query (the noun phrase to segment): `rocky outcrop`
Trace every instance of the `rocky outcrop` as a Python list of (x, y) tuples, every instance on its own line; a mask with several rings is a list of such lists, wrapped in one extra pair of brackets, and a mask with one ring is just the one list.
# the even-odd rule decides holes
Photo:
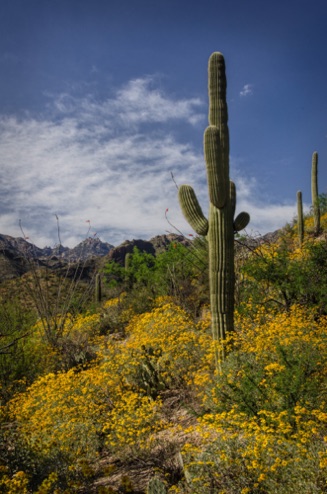
[(88, 259), (91, 257), (101, 257), (106, 255), (115, 247), (107, 242), (102, 242), (99, 238), (89, 237), (80, 243), (75, 247), (64, 252), (62, 257), (71, 261), (76, 261)]
[(125, 258), (127, 254), (133, 252), (134, 247), (136, 247), (142, 252), (146, 252), (150, 254), (155, 255), (155, 249), (153, 245), (150, 241), (140, 240), (142, 239), (135, 240), (135, 239), (131, 241), (127, 240), (117, 247), (113, 248), (109, 253), (107, 258), (111, 261), (115, 261), (123, 266), (125, 265)]
[(81, 276), (89, 277), (95, 263), (90, 260), (97, 259), (106, 256), (113, 247), (112, 245), (101, 241), (97, 238), (88, 238), (72, 249), (62, 246), (39, 248), (23, 239), (0, 234), (0, 282), (18, 277), (29, 271), (37, 266), (47, 268), (53, 271), (67, 271), (68, 278), (70, 271), (74, 272), (76, 278), (76, 266), (84, 271)]
[(181, 235), (171, 234), (165, 234), (163, 235), (159, 235), (152, 238), (148, 241), (142, 240), (140, 239), (131, 241), (127, 240), (118, 246), (114, 248), (109, 252), (108, 259), (116, 262), (124, 266), (126, 254), (133, 252), (134, 247), (137, 247), (141, 252), (145, 252), (154, 255), (165, 251), (169, 246), (173, 242), (177, 243), (181, 243), (185, 245), (190, 245), (191, 241)]
[(154, 248), (156, 253), (160, 253), (164, 251), (168, 248), (171, 243), (180, 243), (188, 247), (191, 243), (191, 241), (182, 235), (173, 234), (171, 233), (172, 234), (167, 234), (156, 236), (152, 238), (148, 241), (152, 244)]
[(14, 256), (18, 257), (33, 258), (41, 257), (44, 251), (43, 250), (28, 242), (24, 239), (20, 237), (16, 238), (6, 235), (0, 234), (0, 252), (11, 252)]

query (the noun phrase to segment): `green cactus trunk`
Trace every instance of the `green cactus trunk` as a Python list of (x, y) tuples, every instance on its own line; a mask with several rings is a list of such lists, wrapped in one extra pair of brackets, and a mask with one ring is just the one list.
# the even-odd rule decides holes
[(101, 303), (102, 295), (102, 291), (101, 276), (98, 272), (95, 277), (95, 303)]
[(302, 192), (298, 190), (297, 195), (297, 209), (298, 217), (297, 221), (298, 225), (298, 234), (300, 247), (302, 246), (304, 238), (304, 226), (303, 211)]
[(212, 321), (212, 331), (214, 340), (220, 342), (219, 361), (223, 359), (224, 355), (222, 344), (227, 332), (233, 330), (234, 296), (234, 232), (232, 227), (233, 223), (231, 216), (232, 211), (228, 204), (223, 208), (219, 209), (210, 204), (209, 219), (209, 228), (207, 237), (209, 249), (209, 270), (210, 298)]
[(318, 153), (314, 152), (312, 156), (312, 165), (311, 180), (312, 200), (312, 204), (314, 219), (314, 226), (315, 234), (318, 235), (320, 231), (320, 209), (319, 205), (318, 186)]
[(187, 185), (182, 185), (179, 190), (179, 201), (184, 215), (191, 226), (200, 235), (206, 235), (209, 247), (209, 275), (213, 338), (216, 343), (216, 362), (219, 371), (221, 362), (224, 357), (224, 341), (228, 332), (233, 330), (234, 305), (234, 232), (245, 228), (250, 219), (248, 213), (242, 212), (233, 221), (236, 204), (236, 191), (234, 183), (229, 180), (229, 144), (228, 115), (226, 97), (226, 81), (224, 57), (221, 53), (216, 52), (211, 55), (208, 68), (209, 86), (209, 124), (204, 135), (204, 152), (206, 161), (210, 207), (208, 221), (204, 216), (193, 189)]

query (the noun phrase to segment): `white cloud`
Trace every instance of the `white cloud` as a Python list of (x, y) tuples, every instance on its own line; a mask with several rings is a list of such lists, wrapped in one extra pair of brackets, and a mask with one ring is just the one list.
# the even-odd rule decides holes
[(240, 94), (241, 98), (242, 97), (248, 96), (253, 94), (253, 85), (251, 84), (245, 84), (239, 94)]
[(135, 122), (166, 122), (172, 119), (183, 119), (193, 124), (202, 119), (202, 114), (197, 114), (196, 109), (202, 106), (201, 100), (197, 98), (186, 100), (175, 101), (164, 96), (159, 90), (151, 89), (153, 81), (150, 77), (143, 79), (136, 79), (129, 82), (124, 88), (117, 92), (117, 98), (113, 104), (114, 109), (121, 114), (124, 121), (132, 123)]
[(117, 124), (123, 127), (136, 125), (138, 126), (143, 123), (166, 123), (178, 120), (194, 125), (203, 119), (203, 103), (199, 98), (195, 98), (178, 100), (170, 98), (162, 91), (154, 87), (155, 79), (150, 77), (134, 79), (130, 81), (121, 88), (117, 90), (113, 98), (108, 98), (100, 103), (89, 94), (83, 98), (77, 98), (65, 93), (56, 98), (54, 103), (58, 111), (69, 116), (73, 114), (85, 123), (98, 118), (106, 118), (106, 127), (112, 127), (113, 123), (110, 119), (113, 118), (116, 127)]
[(253, 204), (249, 203), (245, 205), (245, 209), (249, 212), (251, 219), (247, 231), (252, 233), (255, 235), (262, 235), (268, 232), (272, 232), (284, 226), (294, 218), (296, 214), (296, 204), (275, 204), (267, 205), (260, 203)]
[[(62, 243), (72, 247), (85, 238), (90, 220), (93, 234), (97, 233), (102, 240), (116, 245), (126, 239), (139, 238), (146, 239), (172, 229), (165, 219), (165, 210), (169, 208), (169, 220), (186, 234), (193, 233), (183, 218), (178, 204), (176, 187), (171, 177), (172, 171), (178, 184), (188, 183), (193, 185), (204, 211), (208, 209), (205, 169), (202, 152), (187, 142), (178, 141), (173, 131), (174, 124), (187, 131), (193, 125), (204, 120), (202, 103), (199, 99), (175, 100), (153, 87), (154, 81), (147, 78), (131, 81), (105, 101), (98, 101), (90, 95), (80, 99), (64, 93), (54, 101), (46, 116), (22, 119), (0, 116), (0, 165), (2, 171), (0, 181), (0, 232), (16, 237), (21, 235), (18, 222), (21, 218), (26, 235), (39, 247), (58, 243), (55, 213), (59, 216)], [(254, 179), (245, 179), (236, 171), (234, 178), (238, 191), (238, 211), (248, 210), (252, 217), (250, 227), (263, 233), (276, 229), (292, 219), (296, 205), (278, 206), (262, 206), (255, 195), (256, 188)]]
[(73, 245), (82, 240), (86, 230), (85, 220), (90, 219), (94, 230), (98, 231), (102, 239), (115, 244), (132, 237), (149, 237), (163, 232), (167, 225), (164, 216), (165, 209), (176, 203), (176, 189), (170, 177), (170, 170), (178, 171), (182, 180), (196, 178), (195, 168), (202, 159), (191, 145), (178, 142), (166, 131), (159, 128), (142, 130), (142, 125), (154, 122), (167, 124), (175, 120), (192, 124), (203, 116), (199, 112), (200, 100), (173, 101), (157, 90), (149, 89), (149, 81), (136, 80), (128, 84), (117, 93), (116, 97), (99, 103), (90, 97), (78, 100), (68, 95), (61, 95), (55, 102), (56, 112), (52, 111), (51, 118), (18, 119), (14, 117), (0, 117), (1, 210), (0, 221), (0, 231), (13, 236), (21, 236), (17, 223), (21, 219), (28, 236), (37, 245), (57, 243), (55, 214), (59, 215), (63, 243)]
[[(242, 211), (249, 212), (251, 220), (247, 228), (247, 232), (256, 236), (266, 234), (264, 233), (272, 232), (283, 227), (297, 216), (297, 206), (296, 201), (282, 204), (275, 204), (263, 201), (257, 194), (258, 186), (256, 179), (252, 177), (246, 180), (237, 167), (233, 163), (232, 168), (233, 177), (236, 184), (237, 196), (237, 203), (236, 214)], [(304, 204), (304, 210), (309, 210), (310, 205)]]

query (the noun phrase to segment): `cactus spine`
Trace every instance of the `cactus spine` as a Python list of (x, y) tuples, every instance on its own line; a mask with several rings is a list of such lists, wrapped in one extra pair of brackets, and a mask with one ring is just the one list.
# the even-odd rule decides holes
[(236, 191), (234, 183), (229, 179), (229, 142), (228, 115), (226, 97), (226, 86), (225, 63), (223, 54), (216, 52), (211, 55), (208, 68), (209, 110), (209, 124), (204, 134), (204, 152), (206, 163), (210, 205), (208, 221), (204, 216), (194, 191), (189, 185), (182, 185), (179, 189), (179, 200), (184, 216), (194, 230), (200, 235), (207, 236), (209, 248), (209, 269), (210, 299), (212, 319), (212, 331), (214, 340), (220, 344), (216, 352), (217, 367), (220, 368), (220, 363), (224, 356), (223, 343), (227, 332), (233, 330), (234, 294), (234, 233), (246, 227), (250, 218), (247, 212), (240, 213), (234, 221), (234, 216), (236, 204)]
[(303, 211), (302, 192), (298, 190), (297, 195), (297, 200), (298, 226), (298, 234), (300, 247), (302, 246), (304, 238), (304, 226)]
[(314, 220), (314, 224), (315, 234), (318, 235), (320, 231), (320, 209), (319, 205), (318, 186), (318, 153), (314, 152), (312, 156), (312, 161), (311, 182), (312, 200), (312, 204)]

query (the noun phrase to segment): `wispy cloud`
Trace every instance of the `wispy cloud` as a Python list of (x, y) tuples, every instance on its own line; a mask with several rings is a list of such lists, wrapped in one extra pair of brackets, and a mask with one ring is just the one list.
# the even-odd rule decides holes
[[(295, 218), (297, 214), (297, 209), (296, 200), (282, 203), (274, 203), (268, 200), (264, 192), (259, 186), (255, 177), (251, 177), (245, 176), (242, 172), (243, 164), (244, 160), (235, 159), (232, 155), (231, 160), (231, 179), (235, 182), (236, 186), (237, 199), (236, 204), (236, 214), (242, 211), (247, 211), (250, 215), (250, 222), (246, 230), (250, 235), (262, 235), (268, 232), (272, 232), (284, 226)], [(305, 211), (309, 210), (310, 205), (304, 204), (303, 206)]]
[(166, 123), (176, 121), (183, 121), (192, 125), (196, 124), (203, 119), (203, 102), (198, 98), (178, 100), (170, 98), (164, 93), (155, 87), (155, 78), (148, 76), (149, 77), (135, 79), (130, 81), (121, 88), (117, 90), (114, 96), (105, 100), (100, 103), (90, 95), (87, 95), (82, 98), (78, 98), (66, 93), (61, 95), (55, 99), (54, 104), (57, 110), (63, 114), (69, 115), (73, 115), (83, 121), (88, 122), (96, 118), (102, 118), (106, 119), (107, 124), (111, 122), (113, 127), (117, 127), (117, 123), (123, 127), (145, 123)]
[[(1, 185), (1, 202), (0, 231), (16, 236), (21, 234), (17, 230), (18, 220), (22, 219), (29, 236), (36, 244), (56, 242), (54, 214), (58, 214), (63, 231), (62, 237), (66, 243), (74, 244), (81, 240), (85, 231), (85, 220), (90, 219), (96, 230), (109, 242), (116, 243), (130, 237), (147, 236), (162, 232), (167, 225), (164, 219), (164, 210), (176, 203), (176, 190), (170, 176), (171, 169), (178, 173), (180, 179), (195, 179), (197, 166), (202, 159), (191, 145), (175, 141), (169, 129), (169, 124), (176, 120), (182, 125), (192, 125), (203, 117), (200, 100), (173, 101), (158, 90), (149, 88), (151, 81), (138, 79), (129, 83), (118, 91), (114, 98), (99, 102), (88, 96), (78, 99), (67, 94), (61, 95), (54, 101), (51, 116), (23, 119), (12, 117), (0, 117)], [(153, 122), (165, 124), (165, 128), (148, 126)]]
[(245, 84), (239, 94), (240, 94), (241, 97), (245, 97), (253, 94), (253, 85), (251, 84)]
[(158, 89), (150, 89), (153, 83), (153, 79), (149, 77), (145, 79), (136, 79), (131, 81), (117, 93), (117, 100), (111, 103), (114, 110), (122, 114), (125, 122), (166, 122), (169, 120), (182, 119), (191, 124), (195, 124), (204, 116), (197, 111), (203, 104), (201, 100), (197, 98), (175, 101), (177, 100), (167, 99)]
[[(193, 185), (205, 211), (208, 203), (202, 149), (198, 149), (186, 141), (175, 138), (174, 125), (184, 129), (184, 136), (195, 125), (204, 120), (204, 104), (198, 99), (175, 100), (157, 88), (151, 78), (132, 80), (118, 90), (115, 95), (101, 102), (89, 94), (79, 98), (64, 93), (53, 100), (45, 115), (25, 118), (0, 116), (0, 164), (2, 172), (0, 182), (0, 232), (20, 237), (19, 218), (30, 240), (39, 246), (53, 245), (57, 242), (55, 213), (59, 216), (62, 242), (71, 247), (83, 240), (88, 228), (87, 220), (91, 221), (92, 229), (101, 239), (116, 245), (126, 239), (137, 238), (149, 238), (170, 229), (165, 219), (165, 210), (169, 207), (169, 217), (173, 224), (185, 233), (192, 233), (182, 216), (178, 205), (176, 188), (171, 178), (172, 170), (178, 184), (189, 183)], [(234, 175), (238, 190), (238, 210), (248, 210), (252, 215), (252, 227), (263, 232), (276, 228), (292, 217), (295, 206), (275, 206), (263, 208), (255, 197), (254, 179), (246, 180), (236, 171)]]
[(284, 226), (289, 222), (292, 222), (296, 215), (296, 204), (266, 204), (259, 202), (248, 202), (243, 204), (243, 209), (250, 213), (251, 220), (247, 228), (248, 233), (255, 235), (262, 235), (268, 232), (272, 232)]

